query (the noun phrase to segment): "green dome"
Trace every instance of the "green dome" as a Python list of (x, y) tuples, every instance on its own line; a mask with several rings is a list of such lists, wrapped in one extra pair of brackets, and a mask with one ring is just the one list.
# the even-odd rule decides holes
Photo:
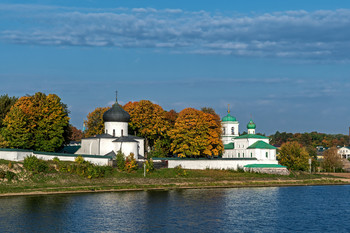
[(228, 121), (236, 121), (236, 118), (235, 117), (230, 115), (230, 113), (228, 113), (227, 116), (223, 117), (222, 120), (223, 121), (227, 122)]
[(247, 129), (256, 129), (256, 125), (255, 124), (251, 119), (250, 121), (247, 125)]

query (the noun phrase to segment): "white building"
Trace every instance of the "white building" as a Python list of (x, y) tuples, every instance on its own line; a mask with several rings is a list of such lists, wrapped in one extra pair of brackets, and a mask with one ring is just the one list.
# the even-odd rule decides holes
[(338, 149), (338, 154), (342, 157), (340, 158), (346, 159), (350, 158), (350, 147), (344, 147), (346, 146), (342, 147)]
[(260, 161), (266, 161), (266, 163), (277, 164), (276, 155), (276, 148), (269, 144), (269, 138), (267, 137), (255, 134), (256, 125), (252, 120), (247, 124), (247, 128), (248, 134), (243, 135), (239, 136), (239, 123), (236, 118), (230, 115), (230, 111), (228, 111), (228, 115), (222, 118), (222, 123), (223, 131), (222, 140), (224, 145), (224, 149), (223, 158), (255, 158)]
[(92, 137), (82, 139), (81, 148), (74, 154), (97, 155), (102, 155), (115, 156), (119, 151), (123, 152), (126, 157), (131, 153), (133, 153), (136, 160), (144, 157), (144, 138), (128, 135), (128, 123), (130, 120), (130, 115), (116, 102), (112, 107), (112, 108), (105, 112), (103, 116), (104, 123), (105, 127), (105, 133), (100, 135), (96, 135)]

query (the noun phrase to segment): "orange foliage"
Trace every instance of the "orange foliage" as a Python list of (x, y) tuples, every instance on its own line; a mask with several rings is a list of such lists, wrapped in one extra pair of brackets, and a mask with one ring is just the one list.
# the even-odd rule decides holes
[(220, 139), (221, 133), (221, 126), (214, 115), (201, 111), (191, 108), (186, 108), (180, 112), (176, 121), (174, 129), (169, 131), (169, 135), (172, 140), (171, 147), (173, 152), (181, 157), (185, 157), (192, 156), (196, 157), (199, 156), (217, 156), (221, 154), (223, 150), (223, 145)]
[(131, 129), (135, 131), (137, 134), (150, 140), (151, 147), (153, 146), (156, 139), (163, 137), (166, 133), (170, 126), (168, 121), (166, 119), (166, 113), (160, 105), (154, 104), (150, 101), (146, 100), (142, 100), (138, 102), (129, 102), (124, 106), (124, 110), (130, 114), (130, 121), (129, 125)]
[(87, 118), (88, 119), (84, 121), (86, 128), (85, 132), (84, 133), (84, 137), (90, 137), (96, 135), (103, 134), (104, 132), (104, 126), (103, 115), (106, 111), (110, 109), (110, 107), (103, 107), (105, 108), (100, 107), (98, 108), (97, 108), (92, 112), (88, 114)]

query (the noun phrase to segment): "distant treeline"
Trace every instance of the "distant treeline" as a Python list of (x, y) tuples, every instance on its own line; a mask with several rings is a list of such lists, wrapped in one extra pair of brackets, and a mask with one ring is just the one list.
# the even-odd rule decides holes
[(338, 146), (348, 146), (349, 144), (349, 137), (348, 135), (338, 134), (328, 134), (315, 132), (307, 133), (294, 133), (280, 132), (278, 131), (274, 134), (269, 136), (271, 140), (271, 144), (278, 146), (280, 146), (284, 143), (289, 142), (296, 141), (300, 144), (307, 147), (308, 146), (316, 147), (317, 146), (329, 147)]

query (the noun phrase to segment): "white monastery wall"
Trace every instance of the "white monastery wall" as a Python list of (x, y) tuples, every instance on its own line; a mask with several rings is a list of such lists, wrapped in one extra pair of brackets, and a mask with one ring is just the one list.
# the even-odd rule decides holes
[[(79, 155), (72, 155), (66, 154), (62, 155), (56, 154), (52, 154), (48, 153), (46, 154), (42, 152), (38, 153), (31, 151), (11, 151), (3, 150), (5, 151), (0, 151), (0, 159), (3, 159), (13, 161), (22, 161), (28, 156), (35, 156), (40, 159), (45, 160), (51, 160), (55, 157), (59, 158), (62, 161), (75, 161), (75, 158)], [(97, 165), (109, 165), (110, 158), (100, 158), (88, 157), (84, 156), (84, 160), (85, 160)]]
[(262, 161), (258, 160), (219, 160), (215, 159), (211, 160), (185, 160), (178, 159), (174, 160), (168, 160), (168, 168), (174, 168), (177, 166), (181, 165), (182, 168), (189, 169), (196, 169), (203, 170), (208, 168), (209, 169), (232, 169), (237, 170), (238, 168), (242, 168), (246, 165), (251, 164), (277, 164), (279, 163), (275, 160), (266, 160)]

